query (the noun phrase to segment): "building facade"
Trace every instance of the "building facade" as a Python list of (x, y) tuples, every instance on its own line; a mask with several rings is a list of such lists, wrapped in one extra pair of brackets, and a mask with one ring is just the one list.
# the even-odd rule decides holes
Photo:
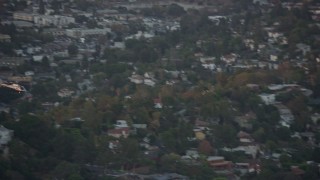
[(48, 26), (52, 25), (57, 26), (66, 26), (70, 24), (71, 23), (75, 23), (75, 18), (66, 16), (54, 15), (35, 15), (33, 19), (34, 23), (39, 26)]

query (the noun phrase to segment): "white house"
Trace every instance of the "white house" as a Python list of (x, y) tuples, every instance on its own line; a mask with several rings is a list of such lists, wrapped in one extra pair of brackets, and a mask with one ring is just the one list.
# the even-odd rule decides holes
[(286, 127), (290, 127), (290, 126), (292, 123), (294, 119), (294, 117), (290, 109), (284, 105), (280, 103), (277, 103), (273, 105), (278, 109), (280, 116), (281, 120), (280, 118), (280, 123), (281, 125)]
[(155, 81), (150, 78), (145, 78), (144, 80), (144, 84), (149, 86), (154, 87), (156, 83), (155, 82)]
[(13, 136), (13, 132), (15, 131), (5, 128), (4, 126), (0, 125), (0, 147), (1, 149), (5, 147), (3, 146), (6, 146), (11, 140)]
[(124, 128), (128, 128), (129, 127), (126, 120), (117, 120), (115, 125), (114, 125), (116, 129)]
[(270, 54), (270, 61), (277, 61), (278, 59), (278, 55), (274, 54)]
[(140, 75), (134, 74), (130, 77), (129, 76), (130, 81), (136, 84), (142, 84), (144, 81), (144, 77)]
[(16, 20), (31, 21), (33, 21), (33, 15), (32, 13), (20, 12), (14, 12), (13, 15), (13, 19)]
[(75, 23), (75, 18), (66, 16), (56, 15), (35, 15), (33, 18), (33, 20), (36, 25), (43, 26), (48, 26), (52, 25), (59, 26), (66, 26), (71, 23)]
[(319, 121), (320, 123), (320, 114), (319, 113), (315, 113), (311, 115), (311, 120), (312, 120), (314, 124), (318, 124)]
[(91, 35), (105, 35), (109, 32), (111, 32), (111, 29), (109, 28), (105, 28), (101, 29), (97, 28), (92, 29), (80, 28), (75, 28), (71, 29), (67, 29), (66, 31), (66, 35), (70, 37), (77, 38), (86, 36)]
[(147, 32), (138, 31), (138, 33), (133, 35), (131, 35), (125, 38), (126, 40), (129, 39), (143, 39), (141, 38), (149, 39), (154, 37), (154, 34), (146, 33)]
[(267, 105), (270, 105), (275, 103), (275, 94), (269, 94), (263, 93), (265, 94), (260, 94), (259, 96), (263, 102)]
[(34, 71), (26, 71), (25, 74), (25, 76), (34, 76), (35, 75)]
[(64, 88), (62, 89), (57, 93), (59, 97), (65, 98), (63, 97), (69, 97), (73, 95), (74, 93), (74, 91), (67, 88)]
[(212, 70), (216, 69), (216, 65), (214, 63), (215, 57), (201, 57), (200, 60), (201, 63), (204, 68), (207, 69)]
[(34, 55), (32, 58), (34, 62), (42, 62), (42, 61), (45, 56), (43, 55)]
[(228, 64), (230, 64), (234, 62), (235, 62), (238, 57), (238, 55), (233, 53), (231, 54), (225, 55), (220, 58), (221, 60)]

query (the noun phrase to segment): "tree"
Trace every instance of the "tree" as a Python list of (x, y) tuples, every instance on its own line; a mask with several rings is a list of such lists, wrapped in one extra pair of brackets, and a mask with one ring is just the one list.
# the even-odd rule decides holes
[[(56, 166), (56, 168), (52, 171), (52, 175), (53, 179), (57, 178), (58, 179), (74, 179), (75, 177), (75, 175), (80, 174), (80, 167), (78, 165), (70, 163), (71, 162), (64, 161), (62, 162)], [(81, 179), (82, 178), (77, 176), (77, 179)]]
[(68, 47), (68, 51), (69, 55), (74, 56), (78, 54), (78, 46), (74, 44), (70, 44)]
[(57, 0), (53, 0), (51, 3), (51, 5), (52, 9), (56, 12), (54, 13), (58, 13), (61, 8), (61, 2)]
[(139, 157), (139, 153), (140, 153), (138, 141), (132, 138), (128, 138), (126, 139), (122, 139), (120, 142), (120, 157), (124, 159), (126, 161), (134, 162)]
[(44, 2), (45, 1), (41, 0), (39, 2), (39, 8), (38, 13), (41, 14), (45, 14), (45, 7)]
[(203, 140), (199, 143), (198, 150), (199, 152), (206, 155), (210, 155), (213, 151), (213, 148), (208, 140)]
[(14, 53), (14, 47), (13, 43), (7, 42), (0, 42), (0, 52), (1, 52), (8, 55), (13, 55)]
[(97, 28), (98, 26), (97, 21), (93, 19), (89, 19), (86, 23), (87, 28), (92, 29), (93, 28)]
[(180, 159), (180, 156), (176, 154), (172, 153), (168, 154), (166, 154), (162, 156), (160, 161), (161, 167), (161, 168), (163, 171), (176, 172), (177, 168), (177, 164)]
[(263, 143), (265, 142), (267, 137), (266, 138), (266, 134), (264, 128), (260, 127), (260, 128), (255, 131), (254, 131), (253, 135), (254, 139), (258, 142)]
[(237, 132), (235, 128), (235, 127), (230, 124), (223, 124), (225, 125), (220, 125), (215, 127), (213, 131), (214, 136), (215, 134), (216, 143), (220, 145), (232, 145), (236, 144), (236, 136)]
[(86, 16), (82, 15), (77, 15), (75, 18), (75, 22), (78, 23), (82, 24), (83, 23), (88, 21), (88, 18)]
[(186, 13), (183, 7), (180, 6), (176, 4), (173, 4), (169, 5), (167, 9), (167, 13), (169, 16), (178, 17), (179, 17), (185, 14)]
[(53, 138), (55, 134), (55, 132), (50, 126), (48, 123), (36, 116), (29, 115), (25, 115), (21, 117), (20, 121), (16, 124), (14, 128), (15, 134), (18, 137), (26, 143), (35, 148), (36, 148), (44, 154), (48, 154), (52, 144), (51, 144), (49, 140)]

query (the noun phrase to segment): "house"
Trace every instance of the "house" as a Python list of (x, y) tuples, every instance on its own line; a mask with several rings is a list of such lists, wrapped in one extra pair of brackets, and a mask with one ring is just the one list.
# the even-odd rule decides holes
[(275, 103), (275, 94), (270, 94), (262, 93), (264, 94), (260, 94), (259, 96), (263, 102), (267, 105), (270, 105)]
[(43, 55), (35, 55), (33, 56), (32, 57), (33, 61), (36, 62), (42, 62), (45, 56)]
[(0, 34), (0, 42), (11, 42), (11, 37), (9, 35), (5, 34)]
[(15, 49), (14, 51), (16, 56), (26, 56), (24, 53), (23, 49)]
[(56, 15), (34, 15), (33, 17), (33, 21), (36, 25), (41, 26), (52, 26), (50, 25), (59, 26), (66, 26), (70, 24), (71, 23), (75, 23), (75, 18), (66, 16)]
[(190, 149), (186, 151), (186, 155), (184, 155), (193, 159), (197, 159), (201, 157), (200, 156), (197, 150), (195, 149)]
[(115, 126), (114, 124), (115, 129), (128, 128), (129, 127), (126, 120), (117, 120)]
[(209, 156), (207, 159), (207, 161), (212, 168), (216, 171), (230, 171), (232, 169), (233, 163), (230, 161), (226, 161), (224, 157), (222, 156)]
[(137, 32), (139, 33), (132, 35), (131, 35), (125, 38), (126, 40), (131, 39), (149, 39), (154, 37), (154, 34), (144, 32), (140, 31)]
[(217, 25), (219, 25), (221, 20), (228, 20), (228, 17), (226, 16), (208, 16), (208, 19)]
[(65, 88), (61, 89), (59, 92), (58, 90), (58, 94), (57, 92), (58, 96), (64, 98), (65, 97), (69, 97), (73, 95), (74, 93), (74, 91), (67, 88)]
[(146, 85), (153, 87), (154, 87), (156, 83), (155, 82), (153, 79), (149, 78), (145, 78), (143, 83)]
[(319, 113), (316, 113), (312, 114), (310, 118), (311, 118), (312, 122), (315, 124), (319, 124), (320, 120), (320, 114)]
[(14, 72), (14, 70), (8, 67), (0, 67), (0, 82), (3, 81), (1, 79), (5, 79), (9, 77), (13, 76)]
[(129, 76), (130, 81), (136, 84), (142, 84), (144, 81), (144, 77), (140, 75), (136, 74), (133, 74), (133, 76), (132, 74), (130, 78)]
[(205, 133), (203, 133), (201, 129), (196, 128), (194, 129), (193, 130), (195, 134), (196, 139), (202, 141), (200, 140), (204, 140), (206, 136)]
[(1, 103), (0, 104), (0, 113), (4, 112), (5, 113), (10, 113), (10, 107), (8, 105)]
[(211, 124), (205, 121), (202, 121), (198, 119), (196, 119), (195, 123), (195, 127), (202, 130), (206, 130), (210, 128), (208, 128), (209, 126)]
[(278, 59), (278, 54), (274, 53), (273, 53), (271, 54), (270, 55), (270, 61), (277, 61)]
[(238, 137), (240, 142), (244, 144), (251, 144), (255, 141), (254, 140), (251, 135), (243, 131), (241, 131), (237, 134), (237, 138)]
[(171, 78), (178, 78), (180, 74), (180, 71), (172, 71), (164, 70), (164, 72), (168, 74), (168, 76), (169, 74)]
[(251, 50), (253, 50), (251, 51), (255, 50), (255, 41), (252, 39), (244, 39), (244, 43), (246, 47), (247, 47)]
[(315, 138), (315, 134), (312, 132), (301, 132), (300, 134), (301, 138), (302, 138), (307, 141), (310, 142), (314, 142)]
[(291, 125), (294, 119), (294, 117), (292, 113), (291, 114), (291, 110), (281, 103), (277, 103), (273, 105), (278, 109), (280, 116), (281, 120), (280, 118), (280, 123), (281, 125), (286, 127), (290, 127), (290, 123)]
[(200, 156), (197, 150), (195, 149), (190, 149), (186, 151), (186, 155), (182, 156), (181, 155), (181, 159), (184, 163), (192, 165), (201, 165), (201, 163), (197, 160), (201, 157)]
[(277, 70), (279, 67), (279, 63), (277, 62), (268, 62), (267, 64), (269, 69), (272, 70)]
[(120, 144), (121, 143), (117, 140), (115, 141), (110, 141), (108, 144), (108, 148), (112, 150), (114, 150), (118, 148)]
[(85, 120), (80, 117), (75, 117), (70, 119), (69, 120), (69, 121), (78, 122), (84, 122)]
[(161, 98), (157, 98), (155, 99), (154, 100), (154, 108), (158, 109), (162, 109), (163, 106)]
[(42, 47), (38, 46), (34, 47), (30, 46), (32, 47), (27, 47), (26, 52), (27, 54), (32, 55), (36, 53), (40, 53), (40, 52), (42, 49)]
[(57, 28), (46, 28), (44, 29), (43, 29), (42, 33), (45, 34), (51, 35), (54, 36), (62, 36), (66, 35), (66, 31), (65, 29)]
[(249, 112), (242, 116), (236, 116), (234, 120), (234, 122), (236, 122), (239, 126), (239, 127), (249, 130), (253, 129), (252, 128), (252, 122), (255, 118), (256, 120), (256, 116), (253, 112)]
[(6, 128), (4, 126), (0, 125), (0, 149), (4, 149), (6, 145), (10, 142), (13, 136), (14, 131)]
[(25, 76), (34, 76), (35, 75), (34, 71), (27, 71), (23, 74), (25, 74)]
[(65, 75), (66, 82), (72, 82), (72, 79), (70, 75), (68, 74)]
[(234, 166), (234, 170), (239, 171), (241, 175), (244, 175), (248, 173), (254, 173), (255, 171), (255, 165), (250, 163), (245, 163), (241, 162), (243, 163), (237, 162), (239, 163), (235, 163)]
[(0, 66), (4, 66), (13, 67), (19, 66), (23, 64), (24, 64), (26, 59), (22, 57), (1, 57), (0, 60)]
[(48, 110), (58, 106), (59, 105), (52, 102), (45, 102), (40, 105), (46, 110)]
[(35, 16), (31, 13), (21, 12), (14, 12), (13, 15), (13, 19), (16, 20), (28, 21), (33, 22), (33, 16)]
[(238, 56), (239, 55), (237, 55), (233, 53), (231, 54), (229, 54), (221, 57), (221, 60), (228, 64), (234, 63), (236, 60)]
[(113, 42), (113, 43), (110, 47), (110, 48), (117, 49), (125, 49), (125, 43), (123, 42)]
[(305, 171), (300, 168), (297, 166), (291, 166), (291, 172), (295, 175), (301, 175), (305, 174)]
[(108, 136), (111, 136), (115, 138), (122, 138), (120, 137), (126, 138), (130, 135), (129, 134), (130, 131), (128, 127), (123, 127), (125, 128), (112, 129), (108, 130)]
[(244, 145), (233, 148), (222, 148), (221, 150), (229, 152), (237, 152), (239, 151), (245, 153), (247, 155), (253, 157), (251, 158), (255, 158), (260, 149), (259, 145), (255, 144), (250, 143), (252, 144), (248, 145)]
[(81, 64), (81, 61), (83, 60), (79, 59), (62, 59), (64, 60), (59, 60), (59, 64), (61, 65), (62, 64), (67, 64), (72, 65)]
[(309, 51), (310, 53), (311, 49), (310, 45), (307, 45), (302, 43), (298, 43), (297, 45), (296, 43), (297, 51), (302, 52), (302, 54), (305, 56)]
[(269, 1), (267, 0), (253, 0), (254, 5), (255, 4), (264, 5), (269, 5)]
[(216, 57), (200, 57), (200, 61), (202, 66), (206, 69), (212, 70), (216, 69), (216, 66), (214, 62), (215, 58)]
[(67, 29), (66, 31), (66, 35), (70, 37), (76, 38), (83, 37), (91, 35), (106, 35), (106, 34), (111, 32), (111, 29), (109, 28), (105, 28), (101, 29), (97, 28), (93, 29), (79, 28), (75, 28), (71, 29)]
[(5, 20), (0, 23), (4, 25), (7, 24), (7, 25), (14, 24), (16, 27), (18, 31), (19, 29), (19, 31), (26, 28), (31, 28), (33, 27), (33, 23), (25, 21), (15, 21), (17, 20), (11, 21), (5, 21)]
[(147, 124), (132, 124), (132, 127), (136, 129), (147, 129)]
[(273, 31), (269, 31), (268, 33), (268, 37), (271, 39), (274, 39), (275, 40), (283, 36), (283, 33)]
[(88, 79), (85, 79), (81, 82), (77, 83), (77, 86), (80, 91), (80, 93), (82, 93), (88, 91), (94, 90), (95, 88), (93, 85), (92, 81)]

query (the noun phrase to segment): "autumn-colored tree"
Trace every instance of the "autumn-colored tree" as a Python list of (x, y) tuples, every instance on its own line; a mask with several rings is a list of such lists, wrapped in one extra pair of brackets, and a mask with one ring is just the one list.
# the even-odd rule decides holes
[(213, 150), (214, 150), (209, 141), (207, 140), (203, 140), (199, 143), (198, 147), (198, 151), (203, 154), (208, 155), (212, 154)]
[(287, 61), (286, 61), (281, 64), (280, 64), (278, 68), (278, 72), (280, 76), (281, 80), (282, 78), (283, 83), (291, 83), (300, 82), (303, 78), (303, 72), (293, 67), (291, 62)]

